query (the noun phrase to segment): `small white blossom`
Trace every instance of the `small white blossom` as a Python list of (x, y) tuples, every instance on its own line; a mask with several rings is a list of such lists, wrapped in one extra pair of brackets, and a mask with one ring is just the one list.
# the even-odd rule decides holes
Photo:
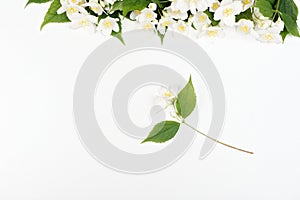
[(202, 31), (201, 36), (203, 36), (209, 38), (224, 37), (225, 34), (224, 33), (223, 29), (221, 27), (215, 26), (209, 26), (211, 27), (204, 28)]
[[(85, 3), (85, 1), (83, 0), (68, 0), (69, 3), (72, 4), (80, 5)], [(63, 1), (64, 1), (65, 0), (63, 0)]]
[(175, 23), (174, 23), (172, 27), (173, 29), (174, 30), (180, 33), (184, 34), (188, 34), (189, 32), (190, 26), (185, 22), (181, 20), (179, 20)]
[(87, 15), (88, 13), (83, 7), (78, 5), (72, 4), (66, 4), (62, 5), (57, 11), (57, 14), (61, 14), (65, 12), (66, 12), (67, 15), (69, 19), (71, 19), (75, 17), (75, 19), (77, 15)]
[(131, 12), (129, 18), (132, 20), (136, 20), (137, 18), (141, 13), (141, 11), (137, 10), (135, 10)]
[(280, 18), (274, 23), (275, 22), (271, 22), (270, 26), (264, 29), (258, 29), (257, 32), (258, 36), (259, 34), (258, 40), (262, 42), (275, 43), (282, 43), (282, 38), (280, 34), (283, 29), (284, 29), (284, 25), (283, 21)]
[(245, 11), (254, 5), (254, 0), (242, 0), (243, 7), (243, 11)]
[(119, 21), (118, 19), (109, 17), (104, 18), (106, 19), (101, 19), (97, 28), (97, 30), (101, 32), (103, 34), (107, 36), (111, 35), (112, 31), (119, 32), (119, 26), (117, 22)]
[(71, 20), (70, 27), (74, 29), (82, 28), (87, 29), (91, 31), (95, 31), (96, 25), (98, 21), (97, 17), (91, 15), (87, 15), (81, 14), (74, 17)]
[(99, 15), (103, 15), (102, 14), (104, 11), (103, 7), (97, 2), (89, 1), (91, 2), (82, 5), (82, 6), (87, 7), (88, 7), (95, 13)]
[(255, 32), (254, 29), (254, 25), (253, 21), (244, 19), (242, 19), (238, 21), (237, 24), (237, 31), (243, 34), (249, 35), (247, 34), (253, 34), (253, 36)]
[(171, 7), (167, 7), (166, 10), (166, 14), (165, 14), (166, 16), (171, 18), (176, 19), (184, 20), (188, 18), (188, 16), (187, 12), (183, 12), (177, 9), (177, 10)]
[(195, 13), (197, 11), (205, 11), (208, 7), (208, 5), (207, 0), (173, 0), (171, 6), (175, 10), (181, 10), (179, 11), (183, 12), (192, 11), (190, 12)]
[(166, 28), (167, 28), (173, 25), (175, 22), (172, 18), (166, 17), (164, 17), (160, 19), (157, 27), (158, 31), (162, 34), (164, 34), (166, 30)]
[(234, 26), (235, 24), (235, 15), (236, 15), (242, 12), (243, 8), (241, 1), (225, 0), (223, 0), (220, 5), (215, 12), (214, 19), (217, 20), (221, 20), (225, 25), (230, 26)]
[(117, 0), (104, 0), (104, 3), (107, 4), (113, 5), (116, 1)]
[(211, 12), (215, 12), (220, 6), (220, 2), (217, 0), (209, 0), (208, 3), (209, 7), (209, 11)]
[(275, 31), (271, 28), (267, 28), (269, 29), (261, 30), (257, 31), (258, 35), (259, 35), (258, 38), (259, 41), (269, 43), (282, 43), (282, 38), (280, 34), (276, 32), (273, 32)]
[(146, 22), (142, 22), (139, 24), (143, 30), (152, 31), (152, 30), (156, 30), (155, 27), (155, 26), (157, 23), (157, 21), (151, 22), (144, 21)]
[(157, 9), (157, 5), (154, 3), (150, 3), (148, 6), (149, 9), (153, 11), (155, 11)]
[(202, 12), (197, 12), (192, 18), (192, 22), (196, 29), (201, 29), (205, 26), (207, 26), (211, 24), (211, 20), (209, 19), (208, 15)]
[(157, 14), (152, 10), (148, 8), (146, 8), (142, 10), (140, 15), (137, 16), (137, 20), (140, 22), (150, 22), (156, 20)]
[(160, 104), (164, 107), (166, 108), (171, 105), (173, 104), (177, 97), (176, 93), (171, 89), (168, 89), (164, 87), (161, 87), (157, 93), (156, 96), (159, 104)]

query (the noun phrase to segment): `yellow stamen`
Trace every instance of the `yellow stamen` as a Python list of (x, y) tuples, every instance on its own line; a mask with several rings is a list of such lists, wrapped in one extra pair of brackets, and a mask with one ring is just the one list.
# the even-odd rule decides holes
[(209, 37), (213, 37), (217, 35), (217, 31), (213, 30), (209, 30), (207, 34)]
[(170, 25), (172, 23), (170, 21), (166, 21), (162, 23), (162, 27), (166, 27)]
[(240, 30), (245, 33), (249, 33), (249, 27), (245, 25), (243, 26), (242, 27), (241, 25)]
[(226, 8), (224, 11), (224, 15), (227, 16), (229, 16), (233, 14), (233, 9), (231, 8)]
[(204, 15), (200, 15), (199, 18), (200, 23), (201, 22), (205, 22), (206, 18), (206, 16)]
[(214, 11), (218, 9), (220, 5), (218, 4), (220, 3), (216, 2), (212, 4), (212, 8)]
[(105, 21), (103, 24), (104, 27), (107, 28), (111, 28), (113, 25), (111, 21)]
[(273, 35), (270, 33), (268, 33), (264, 35), (264, 39), (267, 41), (273, 41), (274, 39)]

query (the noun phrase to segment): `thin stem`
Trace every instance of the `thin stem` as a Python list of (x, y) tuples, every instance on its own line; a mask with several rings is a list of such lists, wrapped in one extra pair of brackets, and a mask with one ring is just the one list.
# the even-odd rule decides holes
[(207, 135), (201, 132), (189, 124), (184, 121), (182, 123), (184, 124), (195, 131), (208, 138), (213, 141), (228, 147), (236, 150), (250, 154), (254, 154), (253, 152), (241, 149), (227, 144), (219, 141), (218, 140)]
[(274, 21), (276, 16), (279, 12), (278, 8), (279, 10), (280, 0), (278, 0), (276, 6), (276, 8), (272, 21)]

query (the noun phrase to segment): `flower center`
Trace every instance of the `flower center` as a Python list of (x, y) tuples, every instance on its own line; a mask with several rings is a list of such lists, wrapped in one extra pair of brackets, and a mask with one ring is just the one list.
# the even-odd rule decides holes
[(94, 6), (95, 7), (91, 7), (91, 9), (92, 11), (97, 13), (98, 12), (100, 11), (100, 7)]
[(249, 0), (243, 0), (243, 4), (246, 5), (250, 4), (252, 2)]
[(173, 95), (173, 93), (169, 91), (166, 91), (164, 94), (165, 97), (172, 97)]
[(148, 29), (148, 30), (153, 28), (153, 26), (149, 23), (148, 23), (144, 25), (144, 29)]
[(146, 16), (147, 19), (152, 19), (153, 18), (153, 14), (151, 13), (147, 13)]
[(200, 15), (199, 18), (200, 23), (201, 22), (205, 22), (206, 18), (204, 15)]
[(213, 30), (209, 30), (207, 34), (209, 37), (213, 37), (217, 35), (217, 31)]
[(141, 11), (137, 10), (135, 10), (134, 13), (136, 15), (140, 15), (141, 13)]
[(77, 12), (78, 10), (77, 9), (73, 7), (69, 7), (67, 10), (67, 11), (69, 14), (73, 14)]
[(226, 8), (224, 11), (224, 15), (228, 17), (229, 16), (233, 14), (233, 9), (231, 8)]
[(162, 23), (162, 27), (166, 27), (170, 25), (172, 23), (170, 21), (166, 21)]
[(220, 3), (216, 2), (212, 4), (212, 8), (214, 11), (218, 9), (219, 8), (219, 4)]
[(185, 30), (185, 26), (184, 25), (180, 25), (178, 28), (178, 29), (180, 32), (184, 32)]
[(87, 20), (83, 19), (84, 20), (80, 20), (80, 24), (82, 27), (86, 27), (88, 24)]
[(274, 39), (273, 35), (271, 33), (267, 33), (266, 35), (265, 33), (264, 39), (267, 41), (273, 41)]
[(245, 33), (249, 33), (249, 27), (245, 25), (243, 26), (242, 27), (241, 25), (240, 30)]
[(103, 24), (104, 27), (107, 28), (111, 28), (112, 26), (112, 22), (110, 21), (105, 21)]

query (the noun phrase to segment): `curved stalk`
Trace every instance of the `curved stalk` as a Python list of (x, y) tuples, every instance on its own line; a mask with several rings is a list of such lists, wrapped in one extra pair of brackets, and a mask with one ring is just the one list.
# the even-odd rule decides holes
[(246, 153), (250, 154), (254, 154), (254, 152), (249, 151), (241, 149), (242, 148), (238, 148), (228, 144), (222, 142), (203, 133), (198, 130), (189, 124), (184, 121), (181, 122), (184, 124), (195, 131), (206, 137), (211, 140), (215, 142), (223, 145), (230, 148)]

